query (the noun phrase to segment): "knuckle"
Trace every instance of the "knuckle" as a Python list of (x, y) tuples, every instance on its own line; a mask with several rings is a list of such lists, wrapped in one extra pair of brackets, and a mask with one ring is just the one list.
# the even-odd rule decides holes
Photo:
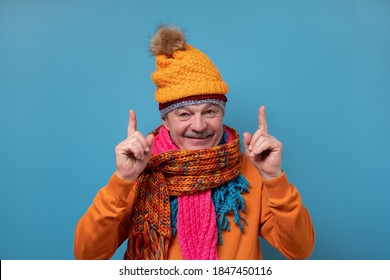
[(122, 143), (121, 143), (115, 146), (115, 152), (119, 152), (120, 149), (121, 151)]
[(114, 152), (116, 156), (117, 156), (121, 154), (122, 148), (118, 145), (117, 147), (116, 145)]
[(133, 135), (136, 137), (142, 137), (142, 136), (141, 132), (137, 131), (135, 131)]
[(132, 146), (137, 145), (137, 144), (139, 141), (135, 135), (131, 135), (133, 136), (130, 136), (127, 140), (128, 145)]

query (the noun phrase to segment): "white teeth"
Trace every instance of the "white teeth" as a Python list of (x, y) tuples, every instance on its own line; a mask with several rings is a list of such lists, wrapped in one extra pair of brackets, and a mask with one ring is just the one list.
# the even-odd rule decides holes
[(205, 139), (213, 136), (213, 134), (207, 134), (205, 135), (184, 135), (184, 137), (194, 139)]
[(210, 137), (211, 136), (201, 137), (196, 137), (186, 136), (186, 138), (195, 139), (206, 139)]

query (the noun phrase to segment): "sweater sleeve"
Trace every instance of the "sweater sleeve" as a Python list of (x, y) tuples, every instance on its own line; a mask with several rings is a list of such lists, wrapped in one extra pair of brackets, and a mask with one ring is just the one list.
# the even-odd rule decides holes
[(106, 186), (99, 190), (92, 204), (78, 222), (76, 229), (74, 241), (74, 254), (76, 259), (109, 259), (113, 256), (117, 249), (128, 237), (128, 225), (136, 191), (136, 182), (132, 181), (126, 181), (113, 174)]
[(310, 256), (314, 247), (315, 237), (314, 231), (310, 216), (307, 210), (302, 203), (301, 197), (297, 189), (289, 182), (285, 173), (279, 177), (272, 180), (262, 180), (262, 193), (261, 202), (260, 229), (259, 234), (278, 250), (285, 256), (290, 259), (304, 259)]

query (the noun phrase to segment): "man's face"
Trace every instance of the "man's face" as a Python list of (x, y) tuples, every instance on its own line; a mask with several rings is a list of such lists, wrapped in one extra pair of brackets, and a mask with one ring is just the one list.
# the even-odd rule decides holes
[(185, 106), (174, 110), (168, 113), (163, 122), (169, 131), (172, 141), (182, 150), (194, 150), (211, 148), (218, 145), (222, 137), (223, 131), (223, 122), (222, 124), (223, 114), (222, 109), (217, 105), (210, 103), (204, 103), (202, 104)]

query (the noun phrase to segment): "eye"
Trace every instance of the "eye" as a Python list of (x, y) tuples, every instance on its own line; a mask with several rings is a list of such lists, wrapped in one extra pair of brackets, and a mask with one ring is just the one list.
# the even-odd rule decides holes
[(184, 121), (189, 119), (191, 117), (191, 113), (185, 110), (180, 110), (176, 112), (176, 116), (179, 117), (177, 118)]
[(186, 112), (181, 112), (183, 113), (179, 113), (178, 116), (181, 117), (187, 117), (190, 115)]
[(209, 117), (213, 117), (217, 115), (217, 110), (213, 109), (209, 109), (205, 111), (205, 115)]

